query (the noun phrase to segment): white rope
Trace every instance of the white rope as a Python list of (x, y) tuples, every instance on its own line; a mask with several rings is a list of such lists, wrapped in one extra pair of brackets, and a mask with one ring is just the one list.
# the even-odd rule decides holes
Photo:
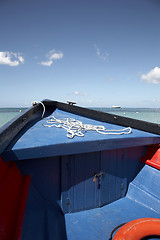
[(43, 119), (45, 112), (45, 105), (40, 101), (35, 101), (33, 102), (32, 103), (33, 107), (34, 106), (38, 104), (39, 102), (43, 107), (43, 111), (41, 116)]
[(109, 134), (114, 135), (130, 134), (132, 131), (132, 129), (130, 127), (124, 128), (120, 130), (113, 130), (115, 129), (108, 130), (103, 126), (97, 126), (89, 124), (84, 124), (80, 121), (72, 118), (58, 119), (53, 116), (51, 116), (47, 118), (47, 124), (42, 124), (43, 126), (48, 127), (52, 127), (54, 126), (58, 128), (62, 128), (66, 130), (68, 134), (67, 135), (68, 138), (74, 138), (74, 136), (76, 136), (83, 137), (85, 132), (90, 131), (95, 131), (100, 134), (109, 135)]

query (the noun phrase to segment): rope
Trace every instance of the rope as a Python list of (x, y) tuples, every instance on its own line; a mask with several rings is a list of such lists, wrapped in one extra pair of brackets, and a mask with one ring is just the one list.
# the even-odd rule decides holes
[(33, 101), (32, 104), (34, 106), (38, 104), (39, 102), (43, 107), (43, 111), (41, 116), (43, 119), (45, 112), (45, 105), (40, 101)]
[(114, 135), (130, 134), (132, 131), (132, 129), (130, 127), (124, 128), (120, 130), (116, 130), (112, 129), (113, 130), (108, 130), (103, 126), (97, 126), (89, 124), (83, 124), (81, 121), (70, 118), (58, 119), (53, 116), (50, 116), (46, 122), (48, 123), (46, 124), (41, 124), (45, 127), (52, 127), (54, 126), (58, 128), (62, 128), (66, 130), (67, 132), (67, 137), (72, 139), (74, 136), (83, 137), (85, 132), (90, 131), (95, 131), (100, 134), (109, 135), (109, 134)]

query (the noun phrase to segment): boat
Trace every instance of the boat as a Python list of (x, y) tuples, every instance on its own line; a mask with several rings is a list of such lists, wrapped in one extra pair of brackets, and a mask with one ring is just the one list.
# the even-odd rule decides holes
[(0, 128), (0, 240), (62, 240), (115, 239), (140, 239), (147, 236), (147, 240), (160, 238), (160, 185), (160, 125), (156, 124), (85, 108), (72, 104), (49, 100), (44, 100), (40, 102), (35, 102), (31, 107), (5, 125)]
[(113, 105), (112, 108), (121, 108), (121, 107), (117, 105)]

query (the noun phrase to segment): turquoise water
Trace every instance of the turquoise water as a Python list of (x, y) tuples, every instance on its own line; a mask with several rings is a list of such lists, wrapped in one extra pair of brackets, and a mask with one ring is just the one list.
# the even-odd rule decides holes
[(105, 112), (122, 116), (132, 118), (149, 122), (158, 123), (160, 123), (160, 108), (97, 108), (94, 110), (99, 110)]
[[(150, 122), (156, 123), (160, 123), (160, 108), (95, 108), (93, 109), (97, 110), (114, 114), (127, 117), (133, 118)], [(23, 112), (27, 108), (0, 108), (0, 127), (2, 126), (9, 121)]]
[(1, 127), (6, 123), (10, 121), (12, 119), (17, 116), (26, 109), (24, 108), (0, 108), (0, 127)]

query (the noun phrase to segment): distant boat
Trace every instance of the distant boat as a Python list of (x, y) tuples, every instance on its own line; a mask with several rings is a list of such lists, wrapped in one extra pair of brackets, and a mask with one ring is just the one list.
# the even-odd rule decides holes
[(113, 105), (112, 108), (121, 108), (121, 107), (117, 105)]
[(69, 100), (68, 104), (55, 101), (45, 100), (42, 102), (36, 103), (29, 109), (24, 111), (0, 129), (0, 240), (82, 240), (94, 240), (141, 239), (147, 236), (160, 235), (160, 125), (134, 119), (75, 106)]

